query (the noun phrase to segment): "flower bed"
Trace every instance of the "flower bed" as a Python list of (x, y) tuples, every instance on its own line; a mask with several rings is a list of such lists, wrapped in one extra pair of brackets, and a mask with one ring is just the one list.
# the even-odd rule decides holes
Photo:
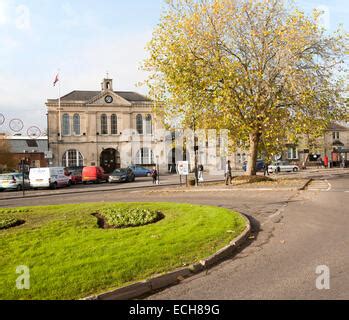
[(117, 228), (123, 228), (143, 226), (149, 224), (157, 222), (165, 216), (160, 212), (147, 209), (137, 208), (128, 208), (112, 207), (110, 208), (105, 208), (100, 211), (98, 215), (99, 218), (105, 219), (106, 224), (104, 224), (104, 227)]

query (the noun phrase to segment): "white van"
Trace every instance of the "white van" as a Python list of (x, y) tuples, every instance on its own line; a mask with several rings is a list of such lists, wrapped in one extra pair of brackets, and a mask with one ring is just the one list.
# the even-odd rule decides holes
[(70, 185), (70, 179), (65, 174), (65, 169), (62, 167), (54, 167), (50, 168), (31, 168), (29, 175), (30, 183), (30, 187), (35, 189), (40, 188), (48, 188), (55, 189), (59, 187), (65, 187)]

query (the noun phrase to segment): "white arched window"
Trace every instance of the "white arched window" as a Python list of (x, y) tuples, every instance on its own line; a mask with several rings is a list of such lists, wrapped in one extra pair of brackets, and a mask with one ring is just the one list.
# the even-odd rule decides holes
[(62, 158), (62, 165), (65, 167), (69, 168), (78, 167), (82, 167), (84, 164), (84, 160), (82, 154), (77, 150), (69, 150), (65, 152)]
[(70, 119), (69, 114), (65, 114), (63, 115), (62, 124), (62, 135), (65, 136), (69, 136), (70, 134)]
[(114, 113), (111, 117), (111, 134), (114, 135), (118, 134), (118, 122), (116, 113), (115, 115)]
[(81, 133), (80, 119), (80, 115), (78, 114), (74, 114), (73, 119), (73, 131), (75, 135), (80, 135)]
[(154, 164), (154, 158), (152, 150), (148, 148), (141, 148), (137, 153), (137, 165), (150, 165)]
[(143, 118), (141, 114), (138, 114), (136, 117), (136, 129), (138, 134), (143, 134)]
[(101, 117), (101, 134), (103, 135), (107, 135), (108, 133), (108, 121), (107, 116), (106, 114), (102, 114)]
[(144, 133), (151, 135), (152, 133), (152, 117), (149, 113), (146, 117), (145, 122), (145, 130), (146, 132)]

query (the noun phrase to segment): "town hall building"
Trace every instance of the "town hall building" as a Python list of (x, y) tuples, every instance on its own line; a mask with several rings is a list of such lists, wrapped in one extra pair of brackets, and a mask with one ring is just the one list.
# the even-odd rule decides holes
[[(161, 121), (158, 121), (152, 111), (153, 103), (146, 97), (135, 92), (113, 91), (113, 79), (103, 79), (101, 91), (74, 91), (58, 99), (48, 100), (46, 104), (48, 111), (48, 137), (49, 149), (52, 153), (51, 166), (77, 167), (88, 166), (102, 166), (107, 172), (111, 172), (117, 168), (135, 165), (151, 166), (166, 162), (166, 157), (156, 136), (155, 132), (159, 131), (162, 127)], [(137, 140), (136, 147), (132, 142)]]

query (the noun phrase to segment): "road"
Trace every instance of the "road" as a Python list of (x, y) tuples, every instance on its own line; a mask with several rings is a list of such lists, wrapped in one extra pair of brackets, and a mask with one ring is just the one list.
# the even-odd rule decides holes
[[(200, 274), (166, 290), (153, 295), (148, 299), (221, 299), (225, 300), (236, 299), (349, 299), (349, 278), (346, 274), (349, 270), (349, 257), (348, 253), (349, 241), (348, 227), (349, 223), (349, 174), (341, 171), (329, 171), (325, 172), (313, 172), (312, 176), (315, 180), (306, 191), (292, 191), (288, 190), (268, 191), (259, 190), (254, 192), (229, 190), (224, 192), (171, 192), (158, 188), (150, 190), (145, 188), (129, 190), (101, 190), (97, 188), (94, 192), (59, 194), (35, 198), (17, 199), (0, 199), (0, 207), (91, 202), (128, 202), (141, 201), (150, 202), (155, 201), (215, 205), (239, 211), (249, 217), (252, 224), (254, 237), (238, 255), (214, 268), (206, 274)], [(331, 271), (331, 290), (320, 291), (315, 288), (316, 276), (315, 271), (318, 265), (327, 265)]]
[[(348, 228), (349, 224), (349, 179), (348, 175), (326, 178), (327, 190), (323, 185), (317, 190), (302, 192), (292, 199), (276, 221), (265, 221), (262, 229), (273, 224), (273, 230), (268, 240), (261, 244), (257, 241), (243, 251), (235, 258), (222, 264), (210, 271), (207, 275), (201, 274), (165, 291), (151, 297), (151, 299), (204, 299), (240, 300), (244, 299), (255, 300), (263, 299), (272, 300), (289, 299), (293, 300), (298, 299), (349, 299), (349, 256), (348, 252), (349, 242)], [(316, 285), (316, 268), (321, 265), (327, 265), (330, 269), (330, 290), (317, 290)]]
[[(152, 178), (145, 177), (143, 178), (136, 178), (136, 182), (132, 183), (112, 184), (104, 183), (98, 184), (78, 185), (74, 185), (68, 188), (62, 188), (55, 190), (44, 189), (40, 190), (25, 190), (25, 197), (34, 197), (46, 195), (63, 195), (72, 193), (76, 194), (86, 192), (90, 192), (119, 190), (133, 188), (140, 188), (152, 186)], [(4, 199), (15, 198), (22, 198), (23, 192), (12, 191), (0, 192), (0, 200)], [(179, 184), (179, 178), (176, 176), (161, 176), (161, 184), (164, 185)]]
[[(51, 196), (59, 195), (64, 196), (71, 194), (77, 195), (81, 193), (94, 193), (118, 191), (134, 189), (140, 189), (153, 187), (152, 180), (153, 179), (145, 177), (146, 178), (137, 178), (135, 183), (117, 184), (109, 184), (105, 183), (101, 184), (76, 185), (69, 188), (63, 188), (55, 190), (44, 189), (40, 190), (25, 190), (25, 197), (30, 198), (30, 197)], [(302, 171), (297, 173), (283, 173), (276, 176), (274, 174), (273, 178), (301, 178), (316, 177), (323, 174), (324, 170), (315, 169), (313, 170)], [(179, 177), (176, 175), (164, 175), (160, 177), (162, 186), (179, 185), (180, 181)], [(10, 199), (19, 199), (23, 197), (23, 192), (11, 191), (4, 192), (0, 192), (0, 201)], [(205, 180), (206, 182), (223, 180), (223, 174), (221, 175), (205, 175)], [(234, 176), (239, 176), (244, 173), (241, 171), (234, 171)], [(344, 170), (332, 170), (329, 172), (341, 172)], [(344, 171), (349, 173), (349, 169)], [(185, 182), (183, 177), (183, 183)]]

